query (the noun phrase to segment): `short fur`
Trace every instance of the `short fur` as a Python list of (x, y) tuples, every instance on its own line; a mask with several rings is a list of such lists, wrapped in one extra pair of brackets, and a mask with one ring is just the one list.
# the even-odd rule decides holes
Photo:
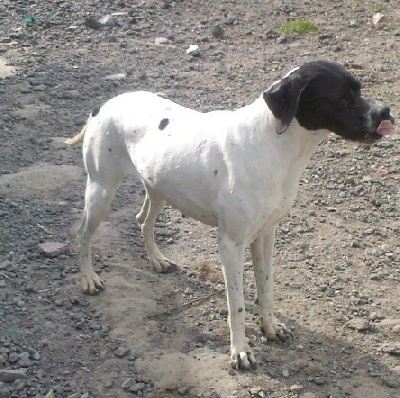
[(339, 64), (325, 61), (317, 61), (303, 65), (276, 82), (253, 103), (235, 111), (217, 111), (202, 114), (145, 91), (123, 94), (108, 101), (97, 113), (93, 113), (80, 134), (67, 142), (74, 143), (84, 140), (83, 155), (88, 176), (83, 223), (80, 232), (80, 247), (82, 282), (82, 290), (92, 294), (103, 288), (103, 282), (92, 268), (90, 249), (91, 237), (110, 208), (119, 181), (127, 173), (135, 173), (143, 182), (146, 192), (145, 201), (136, 219), (141, 228), (150, 261), (157, 272), (168, 272), (176, 266), (161, 253), (154, 240), (154, 226), (157, 216), (167, 201), (186, 215), (209, 225), (218, 227), (218, 243), (227, 295), (231, 344), (231, 365), (236, 368), (250, 368), (257, 363), (245, 337), (245, 305), (243, 295), (243, 270), (245, 247), (250, 246), (255, 275), (261, 329), (266, 338), (284, 338), (291, 334), (289, 328), (273, 316), (273, 280), (272, 257), (275, 232), (278, 223), (290, 210), (296, 197), (300, 178), (318, 144), (331, 132), (352, 140), (371, 142), (382, 137), (377, 131), (389, 130), (393, 119), (389, 109), (361, 98), (359, 82)]

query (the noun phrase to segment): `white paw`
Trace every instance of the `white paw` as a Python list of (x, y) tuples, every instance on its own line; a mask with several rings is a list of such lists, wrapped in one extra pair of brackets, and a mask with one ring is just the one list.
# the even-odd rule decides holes
[(91, 273), (85, 274), (82, 275), (81, 284), (81, 289), (84, 293), (92, 295), (99, 293), (99, 291), (104, 289), (105, 288), (105, 284), (101, 279), (96, 273), (92, 271)]
[(151, 262), (156, 272), (161, 273), (168, 273), (176, 270), (177, 268), (177, 264), (172, 261), (164, 257), (160, 258), (156, 258), (152, 261)]
[(256, 368), (256, 361), (253, 353), (251, 347), (246, 344), (243, 350), (238, 350), (235, 348), (231, 348), (231, 357), (230, 364), (233, 369), (252, 369)]
[(277, 319), (278, 318), (273, 317), (272, 319), (272, 323), (268, 323), (264, 322), (261, 327), (262, 332), (264, 336), (268, 339), (273, 340), (285, 341), (288, 337), (293, 337), (293, 334), (289, 328), (282, 322)]

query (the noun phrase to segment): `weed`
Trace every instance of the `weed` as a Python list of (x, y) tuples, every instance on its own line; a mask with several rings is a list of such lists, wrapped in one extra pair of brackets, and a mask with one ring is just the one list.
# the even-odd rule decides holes
[(318, 28), (317, 25), (310, 21), (306, 20), (293, 20), (288, 22), (281, 25), (279, 29), (283, 33), (287, 35), (298, 34), (314, 33), (318, 32)]
[(388, 4), (384, 3), (377, 3), (376, 5), (375, 3), (374, 10), (380, 12), (387, 11), (388, 9)]

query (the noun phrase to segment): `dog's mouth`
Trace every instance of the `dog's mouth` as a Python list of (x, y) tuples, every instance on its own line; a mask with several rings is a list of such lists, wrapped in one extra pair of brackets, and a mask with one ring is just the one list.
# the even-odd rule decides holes
[(376, 133), (382, 136), (389, 136), (393, 133), (394, 127), (394, 125), (392, 121), (390, 120), (382, 120), (377, 128)]
[(362, 140), (362, 142), (367, 143), (372, 143), (379, 140), (383, 137), (385, 136), (389, 136), (393, 133), (394, 129), (394, 121), (392, 120), (386, 119), (381, 121), (377, 127), (375, 132), (370, 132), (366, 134)]

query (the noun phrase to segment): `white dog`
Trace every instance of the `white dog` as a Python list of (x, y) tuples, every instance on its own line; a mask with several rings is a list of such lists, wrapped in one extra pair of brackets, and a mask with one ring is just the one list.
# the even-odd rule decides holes
[(273, 315), (273, 278), (272, 257), (275, 231), (279, 222), (290, 210), (296, 197), (300, 177), (318, 145), (331, 131), (353, 141), (372, 142), (392, 132), (394, 120), (389, 109), (363, 99), (360, 93), (360, 83), (341, 65), (326, 61), (315, 61), (303, 65), (276, 82), (253, 103), (235, 111), (218, 111), (202, 113), (189, 109), (147, 92), (126, 93), (110, 100), (100, 108), (93, 111), (81, 133), (66, 142), (72, 144), (83, 140), (83, 156), (88, 176), (84, 217), (80, 232), (80, 252), (83, 291), (92, 294), (103, 288), (103, 282), (92, 269), (90, 247), (91, 237), (109, 209), (119, 182), (126, 173), (134, 172), (142, 181), (146, 190), (146, 198), (137, 219), (142, 231), (149, 259), (157, 272), (168, 272), (176, 265), (161, 253), (154, 240), (154, 226), (157, 216), (167, 201), (184, 214), (209, 225), (218, 227), (218, 243), (227, 296), (231, 345), (231, 365), (235, 368), (250, 368), (257, 363), (245, 337), (245, 309), (243, 293), (243, 270), (245, 247), (250, 245), (255, 274), (261, 329), (266, 338), (284, 338), (292, 332)]

